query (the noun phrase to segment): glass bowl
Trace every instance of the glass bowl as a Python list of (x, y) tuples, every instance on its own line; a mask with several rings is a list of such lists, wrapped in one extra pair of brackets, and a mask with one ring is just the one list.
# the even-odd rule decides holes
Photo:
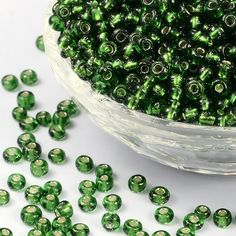
[(57, 41), (59, 33), (50, 28), (48, 21), (52, 7), (56, 0), (52, 0), (46, 14), (44, 33), (44, 38), (46, 50), (50, 63), (59, 81), (65, 88), (82, 109), (87, 111), (95, 122), (97, 124), (109, 133), (116, 137), (139, 153), (143, 154), (148, 157), (165, 165), (188, 171), (211, 174), (236, 175), (236, 128), (232, 127), (227, 128), (202, 126), (170, 121), (147, 115), (137, 111), (130, 110), (125, 106), (114, 101), (108, 97), (97, 93), (92, 90), (89, 83), (79, 78), (77, 74), (72, 71), (69, 60), (63, 59), (60, 55), (60, 51), (57, 45)]

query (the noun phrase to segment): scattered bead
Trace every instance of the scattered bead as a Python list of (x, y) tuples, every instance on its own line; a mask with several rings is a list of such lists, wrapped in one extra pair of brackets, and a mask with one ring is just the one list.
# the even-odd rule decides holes
[(132, 235), (137, 236), (149, 236), (149, 234), (147, 232), (143, 231), (139, 231), (134, 234), (130, 234)]
[(60, 165), (60, 164), (64, 164), (66, 160), (66, 155), (64, 151), (62, 149), (58, 148), (55, 148), (49, 151), (51, 152), (48, 153), (48, 157), (49, 159), (52, 163)]
[(5, 191), (7, 190), (1, 189), (0, 190), (0, 206), (7, 205), (8, 204), (10, 200), (10, 196), (9, 192)]
[(43, 232), (41, 230), (35, 229), (33, 229), (29, 231), (27, 235), (28, 236), (43, 236)]
[(66, 112), (71, 116), (76, 115), (74, 114), (78, 113), (78, 108), (76, 104), (75, 104), (73, 100), (65, 100), (63, 101), (62, 101), (58, 104), (57, 109), (58, 111), (62, 111)]
[(12, 75), (7, 75), (3, 77), (1, 82), (4, 89), (8, 91), (13, 91), (17, 89), (19, 85), (19, 82), (16, 76)]
[(167, 207), (162, 207), (158, 208), (155, 212), (155, 218), (159, 223), (163, 224), (167, 224), (171, 222), (174, 218), (174, 214), (173, 210)]
[(78, 204), (81, 210), (85, 212), (90, 212), (95, 210), (97, 206), (97, 202), (96, 198), (91, 195), (83, 195), (83, 196), (79, 198)]
[(142, 226), (141, 222), (137, 221), (139, 220), (132, 219), (128, 219), (130, 220), (126, 220), (123, 226), (123, 230), (127, 235), (134, 234), (142, 230)]
[(41, 177), (47, 174), (49, 170), (48, 162), (45, 160), (41, 159), (37, 159), (37, 160), (32, 161), (30, 165), (30, 169), (32, 174), (36, 177)]
[(150, 199), (152, 203), (159, 205), (162, 205), (168, 202), (170, 198), (170, 194), (169, 190), (164, 187), (160, 186), (152, 188), (150, 192), (149, 193), (149, 199)]
[(101, 175), (101, 176), (96, 178), (96, 182), (97, 190), (101, 192), (106, 192), (112, 189), (113, 185), (113, 178), (108, 175)]
[(13, 236), (13, 234), (11, 230), (7, 228), (0, 228), (0, 236)]
[(43, 189), (44, 187), (44, 189), (48, 194), (52, 194), (56, 196), (59, 196), (61, 194), (62, 190), (62, 186), (60, 182), (53, 180), (51, 181), (49, 181), (45, 183)]
[(211, 214), (211, 210), (209, 209), (210, 208), (204, 205), (198, 205), (200, 206), (196, 207), (194, 213), (195, 211), (195, 215), (196, 213), (201, 219), (205, 220), (209, 218)]
[(20, 74), (20, 78), (22, 82), (23, 83), (27, 85), (32, 85), (36, 83), (38, 79), (37, 76), (36, 72), (34, 70), (28, 69), (21, 72), (23, 73)]
[(65, 218), (69, 218), (73, 216), (73, 208), (69, 201), (63, 200), (65, 201), (61, 201), (56, 207), (54, 212), (57, 217), (62, 216), (67, 217)]
[(45, 52), (45, 48), (43, 36), (41, 35), (37, 37), (35, 44), (38, 49), (43, 52)]
[(66, 132), (64, 128), (62, 126), (58, 125), (51, 125), (49, 129), (49, 134), (53, 139), (57, 140), (61, 140), (65, 138)]
[(80, 172), (85, 173), (89, 173), (93, 168), (93, 161), (91, 157), (84, 155), (82, 155), (78, 157), (75, 162), (76, 167)]
[(230, 211), (226, 209), (222, 208), (220, 209), (219, 209), (214, 213), (213, 217), (213, 221), (217, 227), (221, 228), (225, 228), (229, 226), (232, 222), (232, 215)]
[(40, 217), (42, 217), (42, 212), (40, 208), (34, 205), (28, 205), (24, 207), (21, 211), (21, 218), (24, 223), (28, 225), (32, 226), (36, 224)]
[(154, 236), (170, 236), (170, 235), (167, 231), (161, 230), (157, 231), (156, 231), (151, 235)]
[(45, 234), (51, 230), (51, 223), (47, 218), (43, 217), (42, 217), (40, 218), (39, 218), (35, 225), (35, 228), (39, 230), (44, 234)]
[(53, 116), (52, 120), (53, 120), (54, 125), (59, 125), (63, 127), (65, 127), (69, 125), (70, 119), (70, 118), (67, 112), (62, 111), (58, 111), (54, 113)]
[(130, 190), (136, 193), (142, 192), (146, 187), (147, 184), (146, 179), (144, 176), (140, 175), (135, 175), (131, 177), (130, 178), (128, 182), (128, 185)]
[(93, 195), (96, 191), (96, 185), (93, 181), (89, 180), (82, 180), (84, 181), (80, 182), (79, 186), (79, 190), (82, 194), (89, 195)]
[(113, 173), (113, 171), (110, 165), (106, 164), (102, 164), (98, 165), (95, 169), (95, 173), (97, 177), (99, 177), (103, 175), (107, 175), (111, 177), (112, 177)]
[(46, 127), (47, 127), (51, 124), (52, 118), (50, 113), (46, 111), (41, 111), (36, 114), (36, 119), (39, 125)]
[(204, 220), (199, 217), (198, 216), (198, 215), (194, 213), (191, 213), (189, 214), (184, 217), (183, 224), (184, 226), (189, 228), (192, 229), (194, 230), (192, 231), (198, 230), (202, 228), (204, 224)]
[(27, 116), (27, 110), (25, 108), (21, 107), (15, 107), (12, 111), (12, 117), (17, 121), (23, 121)]
[(46, 235), (47, 236), (67, 236), (66, 233), (63, 232), (59, 230), (53, 230), (49, 231)]
[(24, 176), (20, 174), (16, 173), (11, 175), (8, 177), (7, 183), (10, 189), (14, 191), (18, 191), (22, 190), (25, 186), (26, 184), (26, 180)]
[(26, 109), (27, 110), (29, 110), (33, 108), (35, 104), (35, 97), (33, 93), (29, 91), (23, 91), (19, 93), (18, 92), (17, 98), (17, 102), (18, 106), (19, 106)]
[(44, 191), (43, 188), (37, 185), (32, 185), (28, 187), (27, 187), (25, 191), (25, 197), (27, 201), (31, 204), (39, 204), (40, 202), (41, 197), (44, 195)]
[(191, 229), (187, 227), (183, 227), (179, 229), (178, 228), (176, 235), (177, 236), (195, 236), (195, 231), (194, 231)]
[(88, 236), (90, 231), (88, 226), (82, 223), (78, 223), (73, 225), (71, 230), (70, 232), (72, 236)]
[(72, 226), (72, 222), (71, 222), (70, 218), (62, 217), (64, 216), (58, 216), (60, 217), (56, 217), (52, 222), (52, 229), (57, 230), (59, 230), (63, 232), (63, 233), (67, 233), (71, 230)]
[(6, 162), (9, 163), (13, 164), (18, 163), (21, 159), (22, 161), (23, 155), (20, 149), (16, 147), (10, 147), (6, 149), (5, 149), (3, 153), (3, 157)]
[(19, 135), (17, 139), (18, 146), (19, 145), (22, 149), (25, 145), (26, 147), (26, 144), (33, 142), (34, 144), (36, 141), (36, 140), (35, 136), (31, 133), (24, 133), (20, 135)]
[(122, 201), (121, 197), (115, 194), (111, 194), (106, 196), (105, 196), (102, 203), (104, 207), (107, 211), (118, 211), (116, 210), (120, 209), (121, 205), (122, 205)]
[(22, 130), (27, 132), (31, 132), (35, 131), (38, 127), (38, 123), (36, 119), (30, 116), (28, 116), (20, 122), (19, 125)]
[(43, 196), (42, 196), (40, 200), (40, 203), (42, 207), (46, 210), (50, 212), (54, 212), (55, 210), (55, 209), (59, 203), (59, 200), (57, 196), (52, 194), (47, 194)]
[(115, 213), (105, 213), (102, 217), (102, 218), (101, 222), (104, 228), (109, 231), (114, 231), (118, 229), (119, 229), (120, 225), (120, 219), (119, 215), (118, 215)]
[(42, 151), (41, 146), (41, 145), (35, 142), (31, 142), (26, 144), (25, 145), (22, 149), (22, 151), (24, 159), (31, 162), (36, 160), (40, 158), (41, 156)]

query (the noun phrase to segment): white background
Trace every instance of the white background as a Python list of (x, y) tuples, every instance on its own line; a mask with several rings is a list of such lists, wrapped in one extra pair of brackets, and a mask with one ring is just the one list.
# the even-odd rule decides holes
[[(47, 153), (51, 148), (60, 147), (66, 151), (68, 158), (67, 165), (57, 166), (50, 164), (50, 172), (45, 178), (39, 179), (35, 178), (30, 174), (29, 163), (23, 162), (13, 166), (5, 163), (2, 158), (2, 151), (9, 146), (15, 146), (17, 137), (22, 132), (11, 116), (11, 111), (16, 105), (16, 98), (17, 92), (10, 93), (0, 88), (0, 187), (10, 191), (11, 203), (5, 207), (0, 207), (0, 227), (8, 227), (13, 230), (14, 235), (25, 236), (30, 229), (21, 222), (20, 211), (27, 203), (24, 198), (24, 192), (16, 193), (8, 189), (6, 182), (8, 176), (15, 172), (23, 173), (27, 180), (27, 185), (34, 184), (43, 185), (45, 181), (55, 179), (61, 181), (64, 189), (61, 199), (66, 199), (72, 202), (75, 212), (72, 222), (83, 222), (89, 225), (91, 232), (90, 236), (107, 236), (112, 234), (105, 231), (100, 224), (101, 216), (105, 211), (101, 205), (101, 201), (105, 194), (96, 193), (99, 205), (95, 212), (88, 214), (81, 212), (76, 204), (79, 197), (78, 186), (79, 182), (84, 179), (94, 179), (94, 174), (84, 175), (75, 170), (74, 161), (77, 156), (83, 154), (91, 155), (96, 163), (108, 163), (113, 167), (115, 174), (115, 187), (111, 192), (120, 194), (124, 203), (122, 209), (118, 212), (123, 222), (129, 218), (136, 218), (142, 222), (145, 230), (151, 235), (155, 230), (165, 229), (175, 236), (176, 229), (182, 226), (182, 220), (185, 215), (193, 210), (198, 204), (207, 204), (213, 211), (221, 207), (229, 208), (235, 217), (236, 211), (236, 184), (235, 177), (210, 176), (188, 173), (169, 168), (149, 160), (136, 153), (97, 127), (91, 122), (86, 114), (81, 114), (73, 120), (73, 126), (68, 131), (68, 138), (61, 142), (51, 141), (46, 128), (41, 128), (35, 133), (38, 141), (42, 146), (44, 158), (47, 158)], [(49, 2), (45, 0), (0, 0), (0, 78), (9, 72), (18, 76), (23, 69), (30, 68), (35, 69), (39, 76), (39, 83), (33, 87), (26, 87), (22, 85), (19, 90), (29, 89), (36, 95), (37, 105), (34, 110), (29, 113), (33, 115), (40, 110), (47, 110), (52, 113), (55, 111), (58, 102), (70, 96), (58, 85), (45, 55), (37, 50), (34, 44), (36, 37), (43, 33), (43, 25), (44, 13)], [(156, 206), (152, 205), (148, 198), (148, 189), (145, 193), (139, 194), (131, 193), (127, 187), (127, 181), (130, 176), (137, 173), (145, 175), (148, 181), (148, 188), (157, 185), (164, 185), (172, 192), (171, 199), (168, 204), (175, 212), (176, 216), (174, 222), (167, 226), (163, 226), (155, 222), (153, 215)], [(209, 236), (231, 236), (235, 235), (236, 225), (234, 216), (234, 223), (227, 229), (219, 229), (209, 220), (203, 229), (199, 231), (196, 235)], [(44, 213), (48, 218), (53, 219), (53, 215)], [(124, 235), (122, 231), (114, 233), (114, 235)]]

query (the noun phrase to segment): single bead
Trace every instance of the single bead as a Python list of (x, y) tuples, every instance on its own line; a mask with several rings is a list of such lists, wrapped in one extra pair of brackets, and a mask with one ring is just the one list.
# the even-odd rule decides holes
[(147, 184), (146, 179), (144, 176), (140, 175), (134, 175), (131, 177), (130, 178), (128, 182), (129, 189), (133, 192), (137, 193), (141, 192), (145, 189)]
[(45, 234), (51, 230), (51, 223), (47, 218), (43, 217), (39, 218), (37, 222), (36, 222), (34, 227), (39, 230), (44, 234)]
[(47, 127), (51, 124), (52, 118), (50, 113), (46, 111), (40, 111), (42, 112), (38, 112), (36, 115), (36, 119), (39, 125), (46, 127)]
[(12, 117), (17, 121), (23, 121), (27, 116), (27, 110), (25, 108), (19, 107), (15, 107), (12, 111)]
[(20, 122), (19, 125), (22, 130), (27, 132), (31, 132), (35, 131), (38, 127), (38, 123), (36, 119), (30, 116), (28, 116)]
[(159, 205), (162, 205), (168, 202), (170, 198), (170, 194), (169, 190), (164, 187), (160, 186), (158, 186), (153, 188), (152, 188), (150, 192), (149, 193), (149, 199), (150, 199), (152, 203)]
[(35, 225), (37, 221), (38, 221), (41, 216), (42, 218), (42, 212), (40, 208), (34, 205), (28, 205), (24, 207), (21, 211), (21, 218), (24, 223), (30, 226), (31, 226)]
[(72, 223), (70, 218), (62, 217), (64, 216), (58, 216), (60, 217), (56, 217), (52, 222), (52, 229), (57, 230), (59, 230), (65, 233), (67, 233), (71, 230), (72, 226)]
[(9, 192), (3, 189), (0, 189), (0, 206), (2, 206), (8, 204), (10, 200), (10, 196)]
[(163, 224), (167, 224), (171, 222), (174, 218), (174, 214), (173, 210), (168, 207), (162, 207), (158, 208), (155, 212), (155, 218), (159, 223)]
[(50, 150), (48, 154), (48, 157), (49, 159), (52, 163), (60, 165), (60, 164), (64, 164), (66, 160), (66, 155), (64, 151), (62, 149), (58, 148), (53, 148), (55, 149)]
[(90, 212), (95, 210), (97, 206), (97, 202), (96, 198), (91, 195), (83, 195), (83, 196), (79, 198), (78, 204), (81, 210), (85, 212)]
[(120, 218), (118, 214), (114, 213), (113, 213), (107, 212), (109, 213), (105, 213), (102, 217), (102, 221), (101, 219), (102, 226), (107, 230), (110, 231), (114, 231), (120, 228)]
[(126, 220), (123, 226), (123, 230), (127, 235), (134, 234), (142, 230), (142, 226), (141, 222), (137, 221), (139, 220), (131, 219), (127, 219), (129, 220)]
[(28, 187), (27, 187), (25, 191), (25, 199), (31, 204), (39, 204), (40, 202), (41, 197), (44, 195), (44, 191), (43, 188), (37, 185), (32, 185)]
[(197, 214), (201, 219), (205, 220), (209, 218), (211, 214), (211, 210), (209, 209), (210, 208), (204, 205), (200, 205), (196, 207), (194, 213), (195, 211), (196, 216)]
[(62, 190), (62, 186), (60, 182), (54, 180), (50, 180), (52, 181), (49, 181), (45, 183), (43, 188), (48, 194), (52, 194), (58, 196), (61, 194)]
[(63, 200), (65, 201), (61, 201), (57, 206), (58, 207), (56, 207), (54, 212), (57, 217), (59, 216), (63, 216), (67, 218), (69, 218), (73, 216), (73, 208), (69, 201)]
[(187, 227), (181, 227), (183, 228), (179, 228), (176, 233), (176, 236), (195, 236), (195, 231), (194, 231), (191, 229)]
[(56, 31), (63, 31), (65, 27), (65, 23), (64, 22), (59, 16), (53, 15), (49, 18), (49, 25)]
[(97, 190), (101, 192), (106, 192), (112, 189), (113, 185), (113, 178), (108, 175), (101, 175), (101, 176), (96, 178), (96, 182)]
[(11, 230), (7, 228), (0, 228), (0, 236), (13, 236), (13, 234)]
[(146, 232), (141, 230), (142, 231), (139, 231), (134, 234), (128, 234), (131, 236), (148, 236), (150, 235)]
[(21, 107), (27, 109), (25, 110), (29, 110), (33, 108), (35, 104), (35, 97), (33, 93), (29, 91), (23, 91), (19, 93), (18, 92), (17, 99), (17, 104)]
[(121, 205), (122, 205), (122, 201), (121, 197), (115, 194), (111, 194), (106, 196), (105, 196), (102, 203), (104, 207), (107, 211), (118, 211), (116, 210), (120, 209)]
[(49, 231), (46, 235), (47, 236), (66, 236), (68, 235), (60, 230), (53, 230)]
[(93, 195), (96, 191), (96, 185), (93, 181), (89, 180), (84, 180), (80, 182), (79, 186), (79, 190), (82, 194), (89, 195)]
[(191, 213), (189, 214), (184, 217), (183, 224), (184, 226), (189, 228), (192, 229), (194, 230), (192, 231), (198, 230), (202, 228), (204, 224), (204, 220), (200, 218), (197, 214), (193, 213)]
[(35, 137), (32, 133), (29, 133), (25, 132), (27, 133), (22, 133), (22, 134), (18, 136), (17, 141), (18, 145), (22, 148), (25, 146), (27, 146), (25, 145), (32, 142), (36, 142), (36, 138)]
[(50, 212), (54, 212), (55, 209), (59, 203), (59, 200), (57, 196), (52, 194), (47, 194), (43, 196), (42, 196), (40, 200), (40, 203), (42, 207), (46, 210)]
[(153, 236), (170, 236), (170, 235), (167, 231), (161, 230), (157, 230), (159, 231), (155, 231), (152, 235)]
[(31, 162), (36, 160), (40, 158), (41, 156), (42, 151), (41, 146), (41, 145), (35, 142), (31, 142), (27, 144), (23, 147), (22, 151), (24, 159)]
[(213, 221), (217, 227), (221, 228), (225, 228), (229, 226), (232, 222), (232, 215), (230, 211), (226, 209), (222, 208), (220, 209), (219, 209), (214, 213), (213, 217)]
[(85, 173), (89, 173), (93, 168), (93, 164), (94, 166), (92, 158), (86, 155), (82, 155), (80, 156), (76, 159), (75, 164), (77, 168), (79, 171)]
[(88, 226), (85, 224), (81, 223), (77, 223), (73, 225), (71, 230), (70, 232), (72, 236), (88, 236), (90, 231)]
[(22, 82), (23, 83), (27, 85), (32, 85), (36, 83), (38, 79), (37, 75), (35, 71), (31, 69), (27, 69), (27, 70), (22, 71), (20, 75), (20, 78)]
[(62, 126), (58, 125), (51, 125), (49, 129), (49, 134), (53, 139), (57, 140), (61, 140), (65, 138), (66, 132), (64, 128)]
[(23, 157), (22, 151), (19, 148), (15, 147), (10, 147), (6, 149), (5, 149), (3, 153), (3, 157), (6, 162), (9, 163), (14, 164), (19, 162)]
[(35, 44), (38, 49), (43, 52), (45, 52), (45, 49), (44, 40), (42, 35), (41, 35), (37, 37), (36, 40)]
[(47, 174), (49, 170), (48, 162), (45, 160), (41, 159), (37, 159), (37, 160), (32, 161), (30, 165), (30, 169), (32, 174), (36, 177), (41, 177)]
[(18, 191), (22, 190), (25, 186), (26, 184), (26, 180), (24, 176), (20, 174), (16, 173), (11, 175), (8, 177), (7, 183), (10, 189), (14, 191)]
[(61, 101), (57, 106), (57, 110), (59, 111), (63, 111), (66, 112), (71, 116), (77, 115), (75, 114), (78, 113), (78, 107), (73, 100), (65, 100)]
[(59, 125), (63, 127), (65, 127), (69, 125), (70, 119), (70, 118), (67, 112), (62, 111), (58, 111), (53, 114), (53, 119), (52, 117), (54, 125)]
[(44, 235), (42, 231), (37, 229), (33, 229), (28, 232), (27, 236), (43, 236)]
[(113, 171), (110, 165), (106, 164), (102, 164), (98, 165), (95, 169), (95, 173), (97, 177), (99, 177), (103, 175), (107, 175), (111, 177), (112, 177), (113, 173)]
[(3, 77), (1, 82), (4, 89), (8, 91), (13, 91), (18, 88), (19, 84), (19, 82), (16, 76), (12, 75), (7, 75)]

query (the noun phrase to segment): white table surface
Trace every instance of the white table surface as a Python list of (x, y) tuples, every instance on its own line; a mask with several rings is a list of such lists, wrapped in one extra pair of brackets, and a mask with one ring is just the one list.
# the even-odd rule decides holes
[[(208, 236), (231, 236), (235, 235), (236, 225), (235, 221), (236, 209), (236, 184), (235, 177), (209, 176), (182, 172), (151, 161), (136, 153), (106, 133), (91, 122), (86, 114), (82, 114), (73, 120), (73, 128), (68, 129), (68, 139), (61, 142), (53, 141), (49, 136), (46, 128), (40, 128), (35, 134), (39, 142), (42, 146), (44, 158), (52, 147), (61, 147), (66, 151), (68, 158), (67, 164), (60, 166), (50, 165), (50, 172), (46, 177), (39, 179), (32, 176), (29, 169), (29, 163), (25, 162), (15, 165), (6, 164), (0, 156), (0, 187), (9, 190), (11, 195), (11, 203), (5, 207), (0, 207), (0, 227), (9, 227), (18, 236), (26, 236), (30, 228), (24, 225), (20, 218), (20, 211), (27, 203), (22, 192), (11, 192), (6, 183), (7, 177), (14, 172), (18, 172), (24, 174), (27, 180), (27, 185), (36, 184), (43, 185), (46, 181), (54, 179), (61, 181), (64, 190), (61, 199), (66, 199), (72, 202), (75, 212), (72, 222), (83, 222), (89, 225), (92, 236), (124, 235), (122, 231), (114, 233), (105, 232), (100, 223), (101, 215), (106, 212), (101, 205), (101, 201), (105, 194), (96, 194), (99, 205), (95, 212), (87, 214), (78, 209), (77, 202), (79, 197), (78, 186), (79, 182), (84, 179), (94, 179), (94, 174), (84, 175), (75, 170), (74, 161), (77, 156), (83, 154), (91, 155), (96, 164), (107, 163), (113, 167), (115, 174), (115, 187), (111, 192), (119, 194), (122, 198), (124, 203), (122, 209), (118, 212), (123, 222), (129, 218), (136, 218), (142, 222), (145, 230), (150, 234), (156, 230), (165, 229), (169, 231), (171, 235), (175, 235), (176, 229), (182, 226), (182, 220), (185, 215), (193, 210), (198, 204), (207, 204), (213, 211), (222, 207), (230, 209), (234, 216), (234, 223), (228, 229), (218, 229), (211, 221), (207, 222), (204, 228), (197, 233), (197, 235)], [(9, 72), (18, 76), (23, 69), (30, 68), (35, 69), (39, 76), (39, 82), (37, 86), (31, 87), (21, 86), (19, 90), (29, 89), (35, 94), (38, 106), (31, 112), (32, 116), (41, 110), (47, 110), (52, 113), (55, 111), (58, 102), (69, 97), (69, 96), (57, 82), (45, 55), (37, 50), (34, 44), (36, 37), (43, 33), (43, 25), (44, 13), (49, 2), (45, 0), (40, 1), (36, 0), (0, 0), (0, 78)], [(173, 223), (167, 226), (162, 226), (155, 221), (153, 214), (156, 207), (150, 203), (147, 192), (140, 194), (131, 193), (127, 186), (127, 181), (130, 176), (138, 173), (143, 174), (148, 180), (148, 188), (157, 185), (164, 185), (172, 192), (171, 199), (167, 205), (175, 211), (176, 217)], [(11, 111), (16, 105), (16, 98), (17, 92), (9, 93), (0, 86), (0, 147), (1, 155), (5, 148), (17, 145), (16, 140), (18, 135), (22, 133), (18, 125), (11, 117)], [(43, 212), (45, 216), (53, 220), (53, 215)]]

